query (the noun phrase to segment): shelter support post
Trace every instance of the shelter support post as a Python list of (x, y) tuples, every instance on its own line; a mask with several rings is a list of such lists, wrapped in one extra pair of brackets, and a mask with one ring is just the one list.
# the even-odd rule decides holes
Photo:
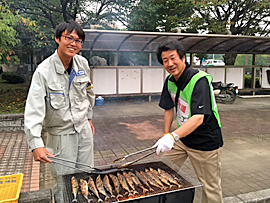
[(225, 65), (225, 69), (224, 67), (225, 70), (224, 77), (224, 82), (227, 83), (227, 69)]
[[(246, 72), (246, 68), (243, 68), (243, 89), (245, 89), (245, 78)], [(248, 54), (246, 54), (245, 57), (245, 66), (249, 65), (248, 64)]]
[(118, 53), (114, 53), (113, 56), (113, 66), (118, 66), (119, 56), (119, 54)]
[(243, 76), (242, 74), (243, 78), (242, 86), (243, 88), (241, 89), (245, 89), (245, 81), (246, 69), (247, 68), (243, 67)]
[(254, 53), (252, 56), (252, 66), (253, 64), (252, 73), (252, 82), (253, 96), (255, 95), (256, 81), (256, 56)]
[[(149, 67), (153, 66), (152, 65), (152, 53), (149, 53)], [(151, 95), (148, 96), (148, 101), (151, 102), (152, 100)], [(143, 87), (143, 83), (142, 82), (141, 87)], [(143, 71), (144, 70), (141, 70), (141, 74)], [(142, 76), (141, 77), (143, 77), (143, 73)], [(143, 92), (142, 89), (141, 92)], [(144, 78), (142, 78), (142, 79), (143, 79)]]
[(116, 94), (119, 94), (119, 69), (117, 66), (116, 71)]
[(262, 86), (262, 67), (259, 67), (259, 84), (261, 88)]
[(193, 66), (194, 65), (193, 54), (194, 53), (190, 53), (190, 65)]

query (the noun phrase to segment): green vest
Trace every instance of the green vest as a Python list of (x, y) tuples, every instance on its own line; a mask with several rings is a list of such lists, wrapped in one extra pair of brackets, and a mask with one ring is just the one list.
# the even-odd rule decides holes
[[(214, 95), (213, 89), (211, 85), (212, 79), (212, 77), (208, 74), (202, 71), (200, 71), (192, 77), (190, 81), (186, 86), (182, 92), (180, 89), (180, 92), (177, 104), (177, 114), (176, 116), (178, 128), (179, 127), (186, 121), (191, 117), (191, 99), (194, 88), (194, 87), (199, 79), (203, 77), (206, 77), (208, 81), (209, 85), (211, 98), (212, 110), (218, 123), (219, 127), (221, 127), (220, 116), (219, 118), (218, 110)], [(168, 81), (168, 90), (170, 93), (173, 102), (177, 92), (177, 87), (175, 83), (169, 80), (172, 76), (171, 75)]]

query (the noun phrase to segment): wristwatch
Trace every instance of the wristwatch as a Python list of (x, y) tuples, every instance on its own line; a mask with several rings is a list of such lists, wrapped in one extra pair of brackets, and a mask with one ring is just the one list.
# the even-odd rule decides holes
[(171, 133), (173, 136), (175, 140), (175, 141), (179, 141), (180, 138), (179, 137), (176, 133), (172, 132)]

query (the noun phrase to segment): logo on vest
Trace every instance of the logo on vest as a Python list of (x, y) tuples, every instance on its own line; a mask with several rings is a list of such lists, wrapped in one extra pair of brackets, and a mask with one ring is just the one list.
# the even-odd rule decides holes
[(178, 123), (181, 125), (188, 120), (190, 112), (188, 103), (185, 101), (180, 97), (179, 98), (178, 103), (178, 107), (179, 111), (177, 113)]

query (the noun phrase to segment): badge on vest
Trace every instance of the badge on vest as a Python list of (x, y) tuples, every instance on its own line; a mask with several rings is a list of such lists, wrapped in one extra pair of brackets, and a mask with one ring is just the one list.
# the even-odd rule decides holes
[(86, 70), (81, 70), (77, 72), (76, 75), (77, 76), (81, 76), (86, 74), (85, 71)]

